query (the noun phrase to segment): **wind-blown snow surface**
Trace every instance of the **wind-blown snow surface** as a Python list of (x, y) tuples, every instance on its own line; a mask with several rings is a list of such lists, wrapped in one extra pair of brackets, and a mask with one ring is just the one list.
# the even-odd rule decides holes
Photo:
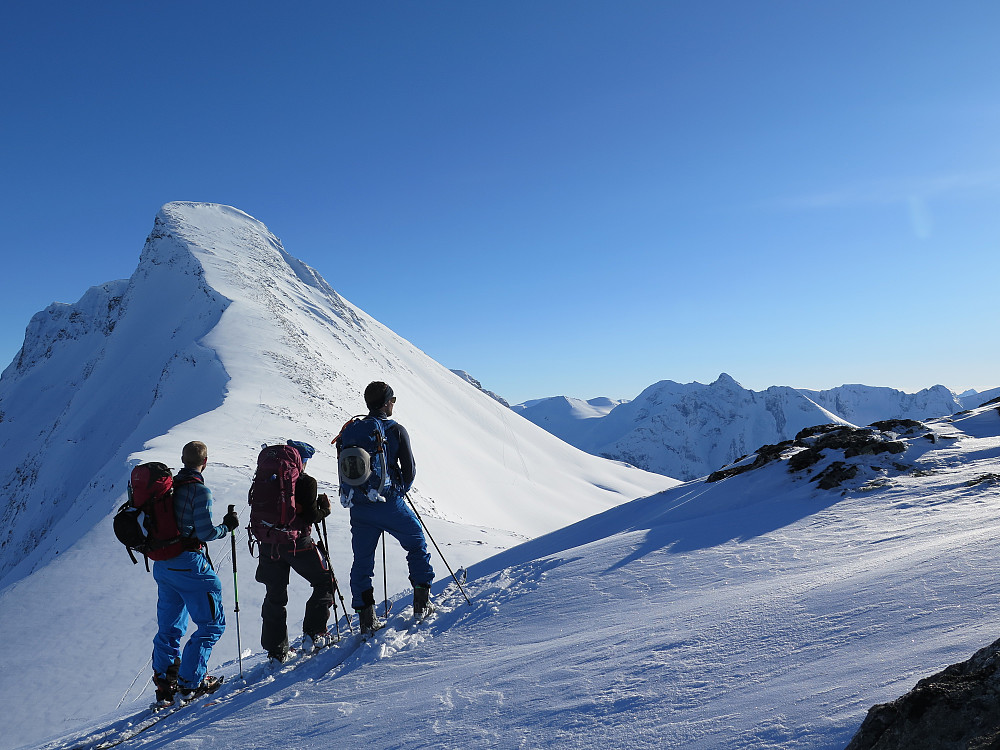
[[(199, 438), (210, 446), (206, 481), (216, 494), (215, 521), (233, 504), (247, 523), (246, 495), (260, 445), (290, 438), (309, 441), (319, 449), (308, 468), (326, 492), (334, 494), (335, 462), (330, 442), (348, 416), (366, 411), (360, 394), (371, 379), (388, 380), (398, 396), (396, 416), (410, 431), (419, 470), (412, 498), (453, 566), (468, 565), (497, 551), (677, 482), (579, 452), (524, 420), (438, 364), (342, 298), (311, 269), (288, 254), (264, 225), (236, 209), (211, 204), (171, 203), (160, 210), (133, 277), (91, 289), (76, 305), (54, 305), (32, 318), (22, 350), (0, 378), (0, 481), (4, 502), (0, 524), (0, 636), (5, 652), (0, 664), (0, 745), (9, 747), (75, 726), (117, 707), (147, 701), (151, 642), (155, 629), (155, 585), (141, 565), (134, 568), (110, 529), (113, 512), (125, 499), (128, 471), (137, 461), (160, 460), (176, 468), (183, 444)], [(238, 552), (243, 646), (258, 647), (261, 593), (241, 529)], [(230, 543), (215, 542), (211, 552), (224, 582), (229, 626), (209, 667), (237, 654)], [(338, 506), (328, 521), (334, 568), (345, 587), (350, 563), (348, 516)], [(389, 545), (388, 594), (406, 589), (405, 558), (396, 545)], [(289, 626), (294, 635), (309, 586), (292, 577)]]
[[(412, 629), (399, 617), (367, 644), (351, 638), (285, 674), (266, 678), (258, 655), (245, 666), (256, 685), (237, 695), (224, 686), (219, 705), (184, 709), (128, 746), (165, 747), (182, 740), (199, 747), (538, 748), (655, 748), (777, 750), (844, 748), (871, 704), (895, 698), (917, 680), (995, 640), (1000, 593), (996, 585), (997, 463), (1000, 458), (1000, 412), (985, 407), (956, 419), (936, 421), (901, 438), (905, 453), (845, 459), (867, 465), (863, 480), (840, 491), (824, 491), (780, 460), (720, 482), (693, 481), (652, 497), (636, 500), (514, 548), (472, 567), (467, 587), (473, 606), (452, 595), (434, 620)], [(138, 712), (141, 700), (104, 719), (87, 722), (95, 728)], [(845, 456), (831, 450), (814, 471)], [(234, 662), (221, 669), (240, 687)], [(45, 748), (74, 747), (68, 737)]]
[(691, 479), (705, 475), (765, 445), (792, 439), (801, 429), (830, 422), (866, 426), (878, 420), (905, 418), (924, 419), (956, 413), (965, 408), (982, 404), (985, 400), (971, 395), (965, 403), (944, 386), (936, 386), (910, 395), (894, 389), (851, 384), (824, 391), (812, 391), (776, 385), (761, 392), (747, 390), (725, 372), (709, 385), (663, 381), (647, 388), (633, 401), (619, 403), (600, 398), (588, 402), (560, 397), (536, 400), (513, 406), (514, 410), (567, 442), (589, 452), (674, 477)]

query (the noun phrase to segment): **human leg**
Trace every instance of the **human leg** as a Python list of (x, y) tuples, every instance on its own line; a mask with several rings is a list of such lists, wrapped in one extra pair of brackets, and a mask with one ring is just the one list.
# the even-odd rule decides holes
[(181, 690), (197, 688), (207, 673), (207, 665), (212, 649), (225, 630), (225, 619), (223, 611), (221, 581), (204, 555), (196, 552), (186, 552), (173, 559), (165, 562), (175, 589), (180, 593), (191, 619), (197, 627), (182, 650), (180, 669), (178, 675), (178, 685)]
[(378, 523), (378, 512), (373, 506), (383, 504), (368, 503), (370, 504), (357, 504), (351, 508), (351, 524), (353, 561), (350, 576), (352, 607), (356, 610), (362, 609), (366, 604), (366, 599), (372, 596), (376, 546), (383, 530)]
[(272, 557), (271, 545), (262, 545), (255, 579), (266, 586), (266, 591), (261, 610), (262, 620), (261, 645), (269, 655), (282, 659), (288, 651), (289, 645), (287, 633), (287, 606), (288, 598), (287, 589), (289, 581), (289, 564), (280, 556)]
[(180, 641), (188, 627), (188, 613), (181, 595), (172, 584), (170, 572), (167, 568), (167, 561), (158, 561), (153, 564), (153, 576), (158, 588), (157, 609), (157, 619), (158, 629), (153, 641), (152, 667), (155, 675), (161, 678), (172, 676), (176, 682), (177, 669), (175, 665), (180, 659)]
[(415, 586), (429, 587), (435, 578), (423, 530), (416, 516), (401, 498), (395, 503), (387, 505), (385, 520), (385, 530), (395, 538), (407, 553), (408, 570), (410, 582)]
[(333, 578), (325, 561), (314, 544), (311, 548), (301, 549), (286, 559), (294, 571), (310, 583), (314, 592), (306, 603), (303, 623), (303, 632), (308, 635), (315, 635), (325, 633), (334, 596)]

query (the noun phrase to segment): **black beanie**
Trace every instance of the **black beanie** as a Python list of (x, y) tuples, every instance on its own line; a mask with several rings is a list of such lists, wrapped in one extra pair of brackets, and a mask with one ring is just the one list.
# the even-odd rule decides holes
[(371, 412), (378, 412), (393, 396), (393, 389), (387, 384), (380, 381), (374, 381), (367, 386), (364, 393), (365, 402)]

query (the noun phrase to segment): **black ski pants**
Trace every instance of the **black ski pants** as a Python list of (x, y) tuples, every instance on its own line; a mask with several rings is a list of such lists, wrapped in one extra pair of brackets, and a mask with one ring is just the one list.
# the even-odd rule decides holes
[(277, 655), (286, 653), (289, 647), (286, 607), (288, 602), (287, 590), (291, 569), (308, 581), (314, 590), (306, 604), (303, 625), (303, 633), (313, 635), (326, 632), (331, 607), (334, 600), (334, 583), (332, 574), (315, 544), (310, 541), (308, 546), (296, 548), (291, 545), (277, 545), (261, 544), (256, 576), (256, 580), (266, 586), (266, 592), (262, 607), (261, 645), (270, 654)]

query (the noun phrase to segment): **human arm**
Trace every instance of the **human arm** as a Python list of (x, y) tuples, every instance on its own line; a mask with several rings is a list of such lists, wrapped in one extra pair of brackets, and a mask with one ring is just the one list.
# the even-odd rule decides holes
[(297, 479), (295, 489), (296, 515), (308, 524), (319, 522), (331, 513), (328, 498), (325, 504), (320, 500), (327, 495), (317, 495), (318, 488), (316, 479), (302, 472)]
[(416, 473), (416, 465), (412, 450), (409, 436), (406, 428), (397, 423), (391, 428), (395, 431), (398, 445), (396, 464), (393, 468), (396, 475), (394, 478), (404, 494), (410, 490), (414, 481)]
[(212, 510), (213, 496), (211, 490), (203, 484), (192, 484), (190, 486), (194, 494), (193, 511), (193, 517), (194, 537), (203, 542), (213, 541), (224, 537), (229, 533), (229, 529), (225, 523), (215, 525), (212, 520)]

